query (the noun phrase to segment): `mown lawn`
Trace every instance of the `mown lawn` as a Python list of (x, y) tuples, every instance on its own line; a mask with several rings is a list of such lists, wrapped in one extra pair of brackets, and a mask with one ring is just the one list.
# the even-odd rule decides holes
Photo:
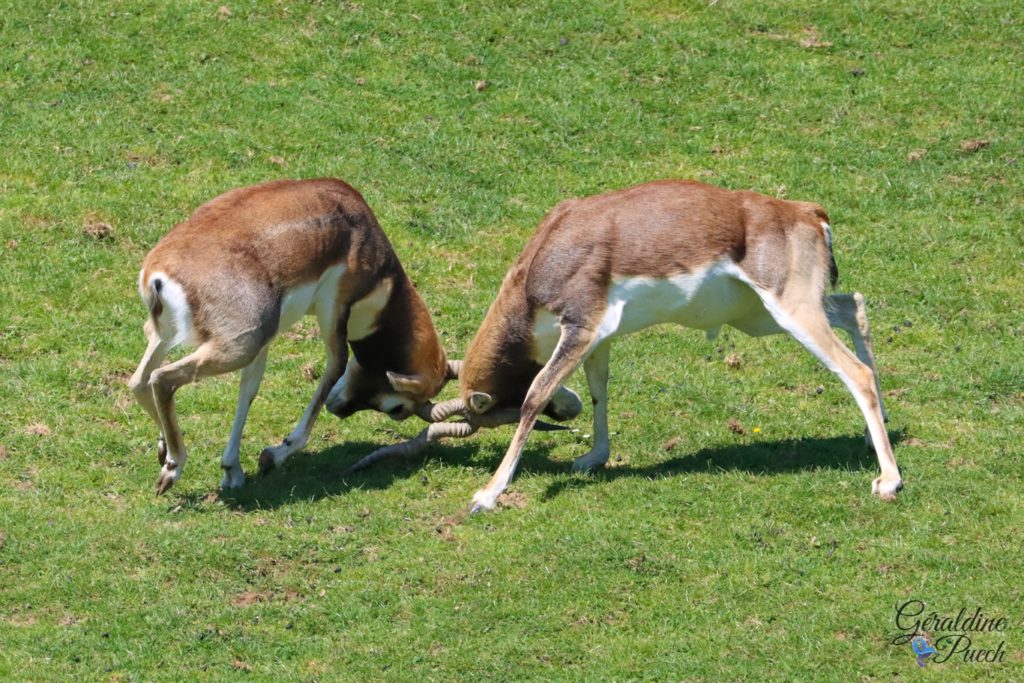
[[(966, 1), (497, 3), (80, 1), (3, 4), (0, 22), (0, 678), (12, 680), (632, 680), (691, 681), (1024, 680), (1022, 425), (1024, 421), (1024, 176), (1024, 7), (1011, 0)], [(589, 477), (570, 475), (569, 462), (589, 449), (589, 408), (570, 431), (533, 435), (506, 509), (468, 518), (469, 498), (497, 465), (512, 433), (507, 427), (347, 478), (340, 472), (378, 445), (415, 434), (420, 426), (365, 413), (343, 422), (325, 414), (306, 452), (238, 493), (219, 494), (219, 461), (235, 404), (236, 377), (212, 380), (179, 392), (179, 409), (191, 458), (181, 482), (164, 498), (154, 497), (156, 431), (124, 386), (145, 346), (135, 280), (142, 257), (165, 231), (205, 200), (233, 187), (274, 177), (343, 177), (363, 192), (429, 304), (451, 355), (461, 356), (514, 257), (543, 214), (559, 200), (662, 177), (684, 177), (822, 203), (831, 213), (842, 290), (867, 294), (891, 431), (907, 488), (893, 505), (869, 496), (878, 465), (863, 445), (861, 417), (843, 387), (790, 339), (750, 340), (735, 332), (709, 343), (697, 332), (660, 327), (618, 342), (612, 352), (610, 469)], [(309, 397), (323, 354), (311, 322), (276, 342), (243, 442), (243, 466), (254, 473), (258, 452), (289, 432)], [(915, 598), (943, 616), (965, 609), (1007, 619), (1003, 632), (971, 633), (974, 648), (1004, 648), (1002, 663), (947, 661), (919, 669), (909, 645), (897, 645), (896, 606)]]

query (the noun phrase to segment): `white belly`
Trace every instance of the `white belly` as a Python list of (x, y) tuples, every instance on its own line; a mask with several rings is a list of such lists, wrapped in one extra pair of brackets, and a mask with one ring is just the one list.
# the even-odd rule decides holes
[(656, 324), (669, 322), (701, 330), (713, 330), (748, 313), (760, 301), (755, 292), (732, 275), (736, 267), (731, 262), (721, 261), (701, 270), (665, 278), (633, 277), (614, 280), (609, 290), (607, 308), (598, 329), (599, 340), (635, 332)]
[[(596, 343), (614, 336), (626, 335), (660, 323), (672, 323), (709, 332), (712, 337), (722, 325), (735, 321), (745, 321), (749, 316), (764, 311), (759, 298), (749, 285), (739, 279), (736, 266), (730, 261), (720, 261), (701, 270), (665, 278), (633, 277), (614, 280), (609, 290), (605, 312), (599, 326)], [(550, 359), (559, 340), (561, 329), (557, 315), (545, 309), (536, 311), (533, 328), (533, 358), (542, 365)]]

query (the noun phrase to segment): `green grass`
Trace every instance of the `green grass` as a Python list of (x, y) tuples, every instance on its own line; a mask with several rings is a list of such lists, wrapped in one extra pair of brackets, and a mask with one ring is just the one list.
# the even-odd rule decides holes
[[(184, 2), (5, 2), (0, 15), (0, 554), (0, 678), (14, 680), (682, 680), (695, 681), (1024, 680), (1022, 423), (1024, 418), (1024, 327), (1022, 323), (1024, 14), (1018, 1), (721, 2), (344, 3)], [(230, 188), (275, 177), (343, 177), (363, 192), (428, 302), (451, 354), (461, 356), (510, 264), (542, 215), (559, 200), (662, 177), (685, 177), (823, 203), (831, 213), (843, 289), (867, 294), (897, 457), (908, 488), (891, 506), (868, 495), (877, 466), (863, 447), (861, 418), (843, 387), (790, 339), (750, 340), (737, 333), (710, 343), (696, 332), (660, 327), (621, 341), (612, 350), (613, 467), (590, 478), (569, 475), (569, 462), (589, 449), (589, 413), (577, 420), (578, 433), (534, 434), (512, 487), (525, 506), (467, 518), (468, 499), (496, 466), (511, 435), (508, 428), (427, 450), (424, 457), (342, 479), (341, 470), (375, 447), (418, 429), (377, 415), (322, 419), (305, 453), (236, 494), (218, 496), (219, 460), (233, 412), (237, 378), (213, 379), (178, 394), (190, 459), (182, 480), (165, 498), (153, 497), (155, 430), (124, 386), (145, 346), (134, 279), (146, 250), (199, 203)], [(908, 646), (895, 647), (894, 605), (913, 597), (945, 615), (976, 606), (1010, 621), (1005, 633), (976, 636), (983, 648), (1006, 640), (1004, 664), (949, 662), (918, 669)], [(312, 392), (300, 368), (323, 360), (316, 340), (278, 340), (243, 442), (243, 466), (290, 430)], [(85, 231), (99, 222), (113, 229), (104, 239)], [(972, 153), (960, 145), (973, 138), (990, 143)]]

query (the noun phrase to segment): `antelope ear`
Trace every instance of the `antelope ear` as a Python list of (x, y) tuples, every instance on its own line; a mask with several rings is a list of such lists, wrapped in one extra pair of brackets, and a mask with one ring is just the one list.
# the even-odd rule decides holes
[(494, 397), (484, 392), (472, 392), (469, 397), (469, 406), (476, 414), (483, 414), (494, 405), (495, 401)]
[(416, 395), (421, 395), (425, 393), (426, 389), (424, 378), (420, 375), (408, 375), (387, 371), (386, 374), (390, 384), (398, 392)]

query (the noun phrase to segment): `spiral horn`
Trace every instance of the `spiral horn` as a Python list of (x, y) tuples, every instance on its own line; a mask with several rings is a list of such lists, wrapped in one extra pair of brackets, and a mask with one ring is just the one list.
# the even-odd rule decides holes
[(432, 423), (442, 422), (455, 414), (465, 414), (465, 402), (460, 398), (454, 398), (437, 404), (429, 403), (425, 403), (418, 406), (415, 411), (416, 415), (425, 421)]
[(444, 437), (464, 438), (473, 434), (479, 428), (467, 422), (458, 422), (450, 423), (440, 422), (431, 425), (421, 431), (415, 438), (402, 442), (379, 448), (361, 459), (344, 471), (343, 476), (366, 468), (382, 460), (398, 457), (409, 457), (421, 451), (428, 443)]

